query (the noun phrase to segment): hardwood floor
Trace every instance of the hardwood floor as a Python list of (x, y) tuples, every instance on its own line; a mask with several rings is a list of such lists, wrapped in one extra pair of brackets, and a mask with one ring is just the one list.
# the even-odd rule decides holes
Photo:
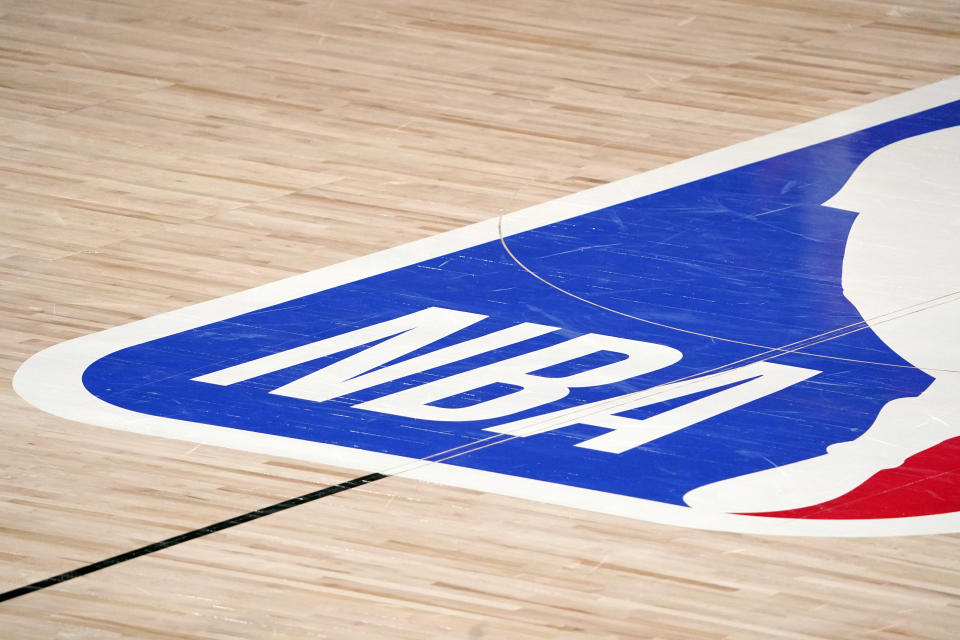
[[(910, 3), (843, 1), (497, 2), (186, 0), (152, 4), (131, 0), (3, 0), (0, 4), (0, 236), (3, 435), (0, 516), (0, 590), (12, 589), (163, 538), (355, 477), (359, 472), (99, 428), (56, 418), (25, 403), (11, 389), (12, 374), (27, 357), (52, 344), (421, 238), (762, 135), (960, 73), (960, 3), (931, 0)], [(397, 478), (375, 483), (0, 604), (1, 638), (242, 638), (429, 639), (954, 638), (960, 624), (960, 535), (857, 539), (763, 537), (668, 527)]]

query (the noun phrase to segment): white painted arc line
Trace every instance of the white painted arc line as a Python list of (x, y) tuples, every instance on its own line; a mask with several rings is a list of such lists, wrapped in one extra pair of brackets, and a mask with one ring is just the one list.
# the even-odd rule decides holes
[[(836, 360), (902, 368), (920, 368), (915, 366), (865, 361), (832, 356), (804, 353), (801, 349), (828, 342), (871, 327), (864, 321), (850, 324), (779, 347), (767, 347), (703, 334), (640, 318), (602, 306), (568, 292), (544, 279), (520, 262), (505, 243), (502, 228), (498, 223), (501, 244), (513, 260), (528, 273), (550, 286), (567, 295), (602, 309), (627, 317), (682, 332), (760, 348), (767, 351), (700, 372), (665, 382), (651, 388), (611, 399), (606, 404), (602, 401), (591, 404), (591, 409), (580, 414), (574, 413), (577, 418), (587, 418), (602, 412), (610, 412), (635, 400), (653, 397), (663, 392), (667, 386), (698, 380), (723, 373), (731, 368), (749, 361), (766, 361), (793, 353)], [(533, 423), (520, 434), (496, 434), (432, 454), (422, 459), (406, 463), (383, 473), (390, 475), (400, 475), (434, 463), (440, 463), (499, 444), (537, 432), (550, 423), (550, 419)], [(960, 292), (953, 292), (938, 297), (883, 314), (870, 319), (874, 326), (960, 299)], [(568, 421), (571, 416), (566, 415), (558, 420)], [(929, 369), (927, 370), (952, 372), (951, 370)]]
[[(841, 337), (870, 327), (870, 323), (879, 324), (950, 302), (960, 301), (960, 291), (955, 291), (848, 325), (839, 327), (780, 347), (774, 347), (727, 338), (687, 329), (655, 321), (637, 316), (605, 306), (568, 291), (533, 271), (514, 254), (507, 244), (503, 233), (501, 217), (498, 221), (498, 229), (500, 242), (508, 256), (522, 269), (541, 282), (567, 296), (608, 312), (662, 328), (719, 341), (747, 346), (770, 351), (775, 351), (861, 364), (952, 373), (960, 373), (955, 370), (880, 362), (811, 353), (799, 350), (813, 346), (823, 341), (788, 350), (789, 347), (800, 344), (847, 329), (857, 328), (835, 337)], [(923, 305), (930, 305), (921, 309), (914, 309)], [(902, 314), (892, 318), (886, 318), (894, 314)], [(942, 300), (954, 297), (958, 299)]]

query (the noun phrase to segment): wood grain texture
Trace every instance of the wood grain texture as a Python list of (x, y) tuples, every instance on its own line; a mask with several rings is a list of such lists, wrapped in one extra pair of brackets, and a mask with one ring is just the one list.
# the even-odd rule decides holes
[[(356, 476), (357, 472), (101, 429), (62, 420), (27, 406), (10, 388), (11, 375), (26, 357), (54, 343), (358, 256), (640, 172), (960, 73), (960, 6), (957, 2), (769, 1), (559, 2), (180, 0), (153, 4), (134, 0), (0, 0), (0, 313), (3, 434), (0, 516), (0, 591)], [(662, 639), (784, 638), (951, 639), (960, 627), (960, 536), (833, 540), (760, 537), (666, 527), (395, 478), (391, 478), (1, 604), (1, 638)]]

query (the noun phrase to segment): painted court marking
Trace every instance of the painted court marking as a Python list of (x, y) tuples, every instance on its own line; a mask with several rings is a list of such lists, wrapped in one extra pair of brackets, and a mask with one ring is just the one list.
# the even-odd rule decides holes
[[(410, 463), (399, 468), (370, 474), (286, 500), (144, 546), (4, 592), (0, 593), (0, 603), (50, 587), (147, 555), (154, 553), (295, 507), (393, 476), (399, 476), (424, 466), (444, 462), (460, 456), (500, 444), (521, 436), (494, 435), (450, 450), (438, 452), (420, 461)], [(769, 348), (768, 360), (795, 351), (800, 348), (788, 349), (791, 345), (778, 348)], [(701, 379), (717, 373), (708, 371), (696, 376), (676, 380), (671, 383), (688, 381), (692, 378)], [(654, 389), (641, 398), (651, 397), (663, 392)], [(733, 362), (721, 368), (726, 369), (741, 363)], [(812, 344), (818, 344), (833, 338), (825, 338)], [(814, 335), (810, 340), (820, 337)]]
[[(858, 269), (876, 259), (877, 225), (892, 221), (884, 201), (853, 208), (876, 180), (878, 162), (921, 157), (927, 140), (960, 125), (960, 80), (953, 79), (772, 135), (436, 237), (54, 346), (30, 359), (15, 375), (15, 388), (26, 400), (56, 415), (101, 426), (377, 472), (390, 469), (412, 478), (668, 524), (753, 533), (800, 535), (897, 535), (960, 531), (959, 508), (935, 505), (925, 512), (832, 519), (815, 511), (784, 517), (745, 515), (831, 501), (878, 472), (950, 438), (952, 431), (925, 424), (923, 416), (934, 413), (951, 425), (954, 368), (950, 348), (918, 344), (904, 328), (948, 322), (957, 288), (949, 279), (877, 308), (888, 292), (870, 290), (870, 282), (848, 280), (845, 248), (854, 247)], [(766, 473), (827, 479), (823, 486), (766, 492)], [(897, 451), (879, 454), (886, 467), (861, 466), (855, 451), (883, 440)], [(935, 223), (950, 196), (929, 207)], [(933, 250), (924, 269), (942, 268)], [(851, 473), (829, 471), (849, 458)], [(865, 313), (844, 297), (853, 290)], [(880, 165), (880, 176), (906, 173)], [(905, 437), (895, 425), (916, 425)], [(896, 289), (914, 291), (912, 280)]]
[(56, 575), (0, 594), (0, 602), (25, 595), (146, 555), (150, 554), (251, 521), (357, 487), (366, 485), (386, 477), (385, 475), (375, 473), (360, 477), (263, 508), (181, 534)]

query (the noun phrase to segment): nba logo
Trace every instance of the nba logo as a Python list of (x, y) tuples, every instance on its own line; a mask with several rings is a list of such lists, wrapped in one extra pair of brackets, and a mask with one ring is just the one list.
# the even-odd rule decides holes
[(658, 522), (731, 531), (801, 535), (895, 535), (960, 531), (960, 373), (960, 209), (960, 81), (953, 80), (451, 233), (59, 345), (32, 357), (18, 372), (14, 385), (23, 398), (52, 413), (93, 424), (405, 476)]

